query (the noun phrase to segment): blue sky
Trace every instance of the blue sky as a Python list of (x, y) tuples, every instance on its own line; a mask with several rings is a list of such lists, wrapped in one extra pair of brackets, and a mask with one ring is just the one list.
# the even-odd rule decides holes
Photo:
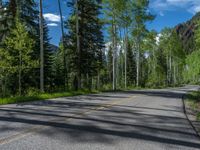
[[(155, 20), (151, 22), (147, 25), (149, 29), (154, 29), (159, 32), (165, 27), (173, 27), (178, 24), (186, 21), (190, 19), (193, 15), (199, 11), (200, 11), (200, 0), (150, 0), (150, 10), (153, 14), (157, 15), (156, 16)], [(50, 30), (49, 35), (51, 38), (51, 43), (57, 45), (58, 45), (61, 35), (60, 24), (60, 20), (58, 7), (57, 0), (46, 0), (48, 1), (44, 1), (44, 16), (48, 24), (49, 30)], [(61, 0), (62, 9), (64, 18), (64, 20), (66, 20), (70, 12), (69, 8), (67, 7), (66, 2), (69, 0)]]

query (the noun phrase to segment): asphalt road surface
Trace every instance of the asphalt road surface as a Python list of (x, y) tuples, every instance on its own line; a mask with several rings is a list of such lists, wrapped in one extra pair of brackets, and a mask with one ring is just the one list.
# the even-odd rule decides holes
[(84, 96), (80, 96), (65, 98), (60, 98), (52, 100), (32, 102), (30, 103), (8, 105), (0, 106), (0, 150), (194, 150), (200, 149), (200, 139), (196, 134), (186, 117), (183, 110), (182, 95), (189, 90), (194, 90), (198, 88), (194, 86), (188, 86), (186, 87), (173, 89), (151, 90), (108, 93), (104, 93)]

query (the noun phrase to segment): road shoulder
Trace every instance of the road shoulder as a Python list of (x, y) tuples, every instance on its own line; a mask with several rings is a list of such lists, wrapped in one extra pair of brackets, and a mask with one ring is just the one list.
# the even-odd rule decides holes
[(200, 121), (197, 116), (199, 115), (200, 111), (200, 109), (199, 108), (195, 108), (191, 102), (191, 100), (190, 100), (188, 95), (191, 93), (187, 93), (187, 94), (183, 96), (184, 112), (191, 125), (199, 137), (200, 139)]

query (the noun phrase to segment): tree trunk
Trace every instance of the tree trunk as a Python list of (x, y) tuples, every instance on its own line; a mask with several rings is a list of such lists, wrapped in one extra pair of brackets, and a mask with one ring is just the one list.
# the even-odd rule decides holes
[(176, 69), (175, 60), (174, 62), (174, 75), (173, 73), (174, 79), (174, 87), (176, 84)]
[(43, 41), (44, 37), (42, 36), (44, 36), (43, 33), (43, 9), (42, 0), (40, 0), (40, 91), (43, 92), (44, 92), (44, 50)]
[(64, 90), (66, 90), (66, 85), (67, 87), (68, 90), (68, 80), (67, 69), (66, 54), (66, 50), (64, 42), (65, 42), (64, 27), (63, 18), (61, 6), (60, 0), (58, 0), (59, 10), (61, 22), (61, 26), (62, 38), (63, 52), (63, 57), (64, 71)]
[(99, 91), (100, 87), (100, 71), (98, 71), (97, 82), (97, 88)]
[(171, 85), (172, 83), (172, 61), (171, 50), (170, 50), (169, 63), (169, 81)]
[(21, 96), (22, 91), (21, 88), (21, 81), (22, 67), (22, 55), (20, 50), (19, 59), (20, 57), (19, 64), (19, 75), (18, 79), (19, 87), (19, 95)]
[(80, 65), (81, 67), (81, 62), (80, 61), (81, 57), (79, 56), (81, 56), (80, 52), (81, 54), (80, 49), (80, 45), (79, 30), (79, 11), (78, 4), (78, 0), (76, 0), (76, 33), (77, 43), (77, 47), (78, 61), (77, 59), (78, 63), (77, 77), (78, 83), (78, 89), (81, 89), (81, 68)]
[(113, 22), (112, 24), (112, 28), (113, 36), (113, 49), (112, 47), (113, 51), (113, 90), (116, 90), (116, 26)]
[(125, 55), (125, 90), (127, 87), (127, 55), (128, 41), (128, 32), (126, 27), (125, 29), (125, 53), (124, 51)]
[(139, 39), (137, 41), (137, 83), (136, 83), (138, 88), (139, 84), (140, 86), (139, 80), (141, 79), (139, 78), (140, 72), (140, 52)]

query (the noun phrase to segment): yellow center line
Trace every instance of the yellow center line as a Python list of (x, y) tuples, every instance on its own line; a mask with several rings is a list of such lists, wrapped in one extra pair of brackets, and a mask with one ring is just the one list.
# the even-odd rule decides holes
[[(10, 136), (5, 138), (0, 139), (0, 145), (7, 144), (16, 140), (18, 140), (32, 134), (40, 131), (45, 129), (49, 127), (50, 126), (38, 125), (35, 127), (33, 127), (29, 129), (16, 134)], [(89, 114), (98, 110), (102, 110), (108, 108), (109, 108), (118, 104), (122, 103), (126, 101), (128, 101), (138, 96), (133, 96), (126, 98), (126, 99), (114, 101), (110, 103), (106, 104), (99, 105), (99, 107), (87, 110), (79, 114), (75, 114), (64, 119), (61, 121), (68, 121), (73, 119), (77, 117), (85, 116), (85, 115)], [(54, 121), (58, 121), (61, 119), (54, 119), (50, 120), (47, 121), (51, 122)]]

